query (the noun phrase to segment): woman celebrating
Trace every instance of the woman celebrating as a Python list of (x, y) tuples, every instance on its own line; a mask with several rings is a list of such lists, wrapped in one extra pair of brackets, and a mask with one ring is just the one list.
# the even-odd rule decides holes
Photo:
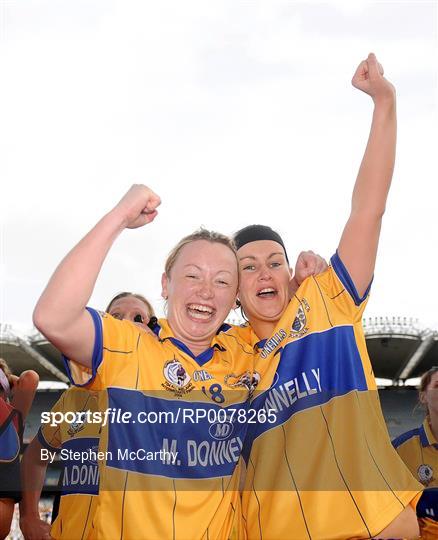
[(231, 530), (241, 531), (238, 486), (240, 472), (238, 464), (247, 423), (227, 421), (228, 415), (244, 415), (250, 390), (253, 353), (251, 348), (228, 333), (229, 327), (221, 325), (234, 304), (238, 285), (237, 260), (230, 240), (222, 235), (203, 230), (183, 239), (168, 257), (162, 281), (163, 296), (167, 299), (168, 319), (159, 321), (155, 328), (158, 340), (127, 321), (119, 320), (86, 307), (102, 264), (116, 237), (126, 228), (138, 228), (156, 218), (160, 198), (145, 186), (136, 185), (132, 187), (115, 208), (106, 215), (65, 258), (55, 272), (37, 304), (34, 314), (35, 325), (64, 355), (92, 371), (87, 389), (99, 391), (99, 410), (104, 413), (100, 443), (101, 454), (90, 455), (88, 461), (98, 460), (100, 475), (98, 505), (91, 529), (92, 538), (228, 538)]
[(244, 454), (248, 469), (243, 497), (243, 509), (249, 538), (328, 540), (354, 538), (415, 538), (418, 534), (418, 525), (413, 507), (421, 487), (414, 480), (391, 446), (380, 407), (375, 380), (367, 353), (361, 322), (373, 275), (381, 224), (394, 165), (396, 133), (395, 90), (385, 78), (375, 56), (371, 54), (359, 66), (353, 78), (353, 85), (371, 96), (374, 102), (374, 113), (369, 140), (353, 192), (351, 213), (328, 271), (304, 281), (289, 303), (290, 272), (285, 248), (281, 237), (268, 227), (254, 225), (241, 230), (235, 236), (240, 272), (239, 298), (250, 325), (241, 335), (260, 352), (255, 364), (256, 377), (261, 380), (252, 407), (276, 414), (276, 423), (250, 426)]

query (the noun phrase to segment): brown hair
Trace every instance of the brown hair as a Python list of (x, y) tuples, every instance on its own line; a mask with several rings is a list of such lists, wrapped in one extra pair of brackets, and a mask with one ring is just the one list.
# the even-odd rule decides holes
[[(189, 235), (181, 239), (171, 251), (169, 254), (165, 263), (165, 273), (169, 278), (172, 269), (182, 248), (186, 245), (199, 240), (205, 240), (212, 243), (217, 243), (227, 246), (236, 256), (236, 249), (233, 240), (229, 237), (220, 233), (206, 229), (202, 227)], [(237, 263), (237, 257), (236, 259), (236, 265)]]
[[(437, 372), (438, 372), (438, 366), (434, 366), (431, 368), (421, 376), (419, 387), (418, 386), (419, 395), (427, 390), (427, 388), (432, 380), (432, 376)], [(424, 404), (420, 402), (420, 403), (426, 407), (426, 411), (428, 415), (429, 413), (428, 406)]]
[(420, 384), (419, 387), (419, 391), (422, 392), (426, 391), (427, 388), (431, 381), (433, 374), (437, 372), (438, 370), (438, 366), (434, 366), (431, 368), (421, 376)]
[(114, 297), (112, 299), (105, 310), (108, 314), (112, 306), (117, 300), (128, 297), (132, 297), (136, 298), (145, 304), (148, 310), (151, 319), (155, 315), (154, 310), (151, 304), (143, 295), (135, 293), (127, 292), (126, 291), (118, 294)]

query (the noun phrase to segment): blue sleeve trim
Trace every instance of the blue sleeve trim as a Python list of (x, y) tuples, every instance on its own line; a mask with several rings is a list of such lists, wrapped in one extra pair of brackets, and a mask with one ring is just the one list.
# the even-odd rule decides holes
[(226, 333), (226, 332), (232, 328), (232, 326), (227, 323), (223, 323), (216, 333), (216, 335), (220, 334), (222, 332)]
[(396, 449), (405, 442), (412, 438), (416, 436), (419, 436), (419, 430), (420, 429), (416, 428), (402, 434), (393, 440), (392, 443), (393, 447)]
[(83, 387), (91, 383), (95, 378), (99, 367), (103, 358), (103, 330), (101, 317), (97, 311), (88, 307), (86, 308), (92, 317), (95, 330), (95, 338), (92, 359), (92, 374), (88, 381), (82, 384), (75, 382), (72, 375), (70, 367), (70, 360), (63, 355), (62, 357), (65, 365), (68, 378), (74, 386)]
[(60, 450), (61, 449), (50, 445), (46, 440), (42, 432), (42, 430), (40, 427), (37, 433), (37, 438), (41, 445), (45, 448), (51, 451), (59, 452)]
[(420, 427), (418, 430), (419, 438), (420, 436), (420, 441), (423, 447), (429, 446), (430, 443), (428, 439), (427, 434), (424, 427), (424, 424), (420, 426)]
[(359, 295), (353, 281), (346, 268), (339, 256), (338, 251), (332, 256), (330, 261), (333, 268), (338, 277), (350, 295), (353, 299), (356, 306), (358, 306), (365, 300), (369, 293), (372, 284), (373, 278), (371, 280), (367, 288), (362, 297), (359, 297)]
[(426, 518), (434, 521), (435, 523), (438, 522), (438, 488), (431, 487), (424, 490), (418, 502), (416, 509), (417, 517), (422, 518)]

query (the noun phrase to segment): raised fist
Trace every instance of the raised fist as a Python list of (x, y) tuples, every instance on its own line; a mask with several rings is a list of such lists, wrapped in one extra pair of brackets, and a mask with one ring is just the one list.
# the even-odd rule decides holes
[(134, 184), (128, 191), (113, 210), (115, 212), (120, 213), (126, 228), (132, 229), (144, 226), (146, 224), (152, 222), (158, 213), (157, 208), (161, 203), (161, 198), (149, 188), (141, 184)]
[(377, 59), (374, 53), (370, 53), (367, 59), (362, 61), (359, 65), (352, 79), (352, 85), (356, 88), (366, 93), (371, 96), (375, 103), (380, 101), (391, 100), (395, 99), (395, 87), (383, 76), (384, 72), (383, 68)]
[(297, 259), (295, 267), (295, 278), (299, 286), (308, 276), (315, 275), (322, 273), (328, 268), (326, 261), (320, 256), (309, 250), (310, 251), (304, 251), (300, 253)]
[(308, 251), (304, 251), (300, 253), (297, 259), (294, 273), (289, 285), (289, 292), (291, 298), (298, 288), (306, 278), (312, 275), (317, 275), (325, 271), (328, 267), (327, 262), (322, 257), (310, 250)]

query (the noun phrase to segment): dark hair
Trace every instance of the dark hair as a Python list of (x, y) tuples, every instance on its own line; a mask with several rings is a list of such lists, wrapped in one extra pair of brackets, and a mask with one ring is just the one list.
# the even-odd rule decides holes
[(118, 300), (123, 298), (132, 297), (136, 298), (145, 304), (149, 312), (150, 318), (155, 316), (154, 310), (151, 304), (143, 295), (135, 293), (127, 292), (126, 291), (118, 294), (114, 297), (112, 299), (105, 310), (108, 314), (114, 303)]
[[(263, 240), (272, 240), (282, 246), (287, 263), (289, 264), (289, 261), (286, 249), (283, 241), (279, 233), (268, 226), (253, 224), (245, 227), (237, 231), (233, 236), (233, 240), (236, 250), (238, 250), (248, 243)], [(236, 299), (236, 305), (240, 310), (242, 318), (247, 322), (249, 322), (239, 299)]]
[(232, 236), (237, 250), (247, 244), (255, 241), (266, 240), (274, 241), (283, 247), (286, 261), (290, 264), (285, 246), (280, 234), (268, 226), (262, 225), (249, 225), (239, 230)]
[(239, 299), (237, 298), (236, 297), (235, 306), (236, 304), (236, 309), (239, 309), (240, 311), (241, 316), (245, 322), (244, 323), (244, 324), (249, 323), (249, 321), (246, 315), (243, 307)]

